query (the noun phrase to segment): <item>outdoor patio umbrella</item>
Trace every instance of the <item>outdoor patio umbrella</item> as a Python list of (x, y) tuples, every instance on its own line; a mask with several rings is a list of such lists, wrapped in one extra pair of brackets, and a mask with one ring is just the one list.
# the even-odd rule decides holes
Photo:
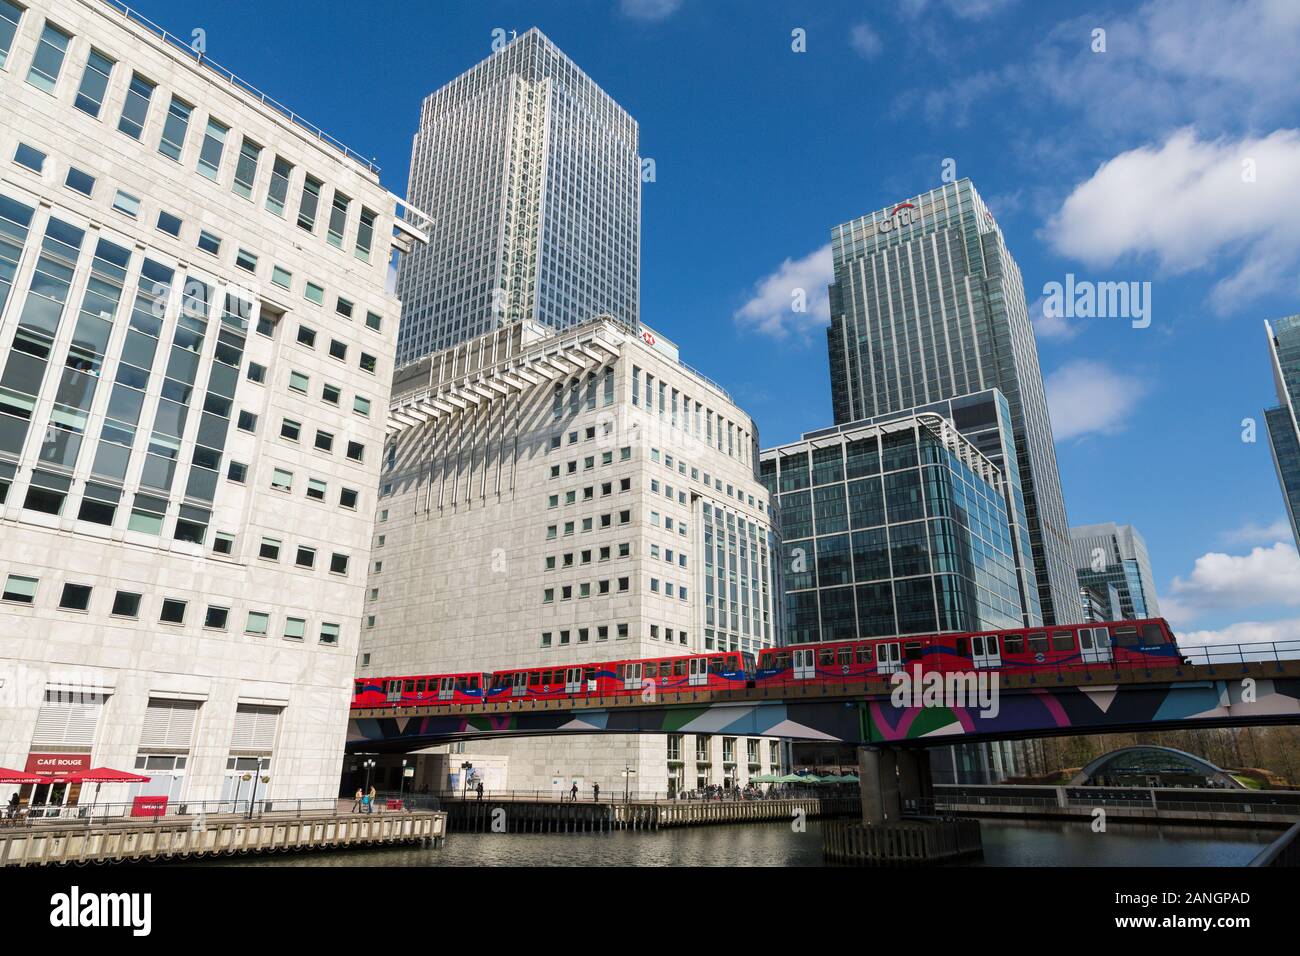
[(6, 768), (0, 768), (0, 784), (37, 784), (47, 781), (46, 777), (24, 771), (13, 770)]
[(64, 780), (70, 783), (96, 783), (94, 798), (92, 802), (92, 808), (96, 805), (101, 785), (106, 782), (113, 783), (148, 783), (151, 777), (143, 775), (102, 767), (67, 775)]

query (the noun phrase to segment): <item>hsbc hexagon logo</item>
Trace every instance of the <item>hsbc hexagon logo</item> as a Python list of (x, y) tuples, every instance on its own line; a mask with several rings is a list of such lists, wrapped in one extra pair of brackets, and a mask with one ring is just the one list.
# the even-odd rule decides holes
[(647, 330), (642, 330), (641, 335), (642, 339), (648, 346), (653, 347), (657, 344), (657, 340), (653, 333)]

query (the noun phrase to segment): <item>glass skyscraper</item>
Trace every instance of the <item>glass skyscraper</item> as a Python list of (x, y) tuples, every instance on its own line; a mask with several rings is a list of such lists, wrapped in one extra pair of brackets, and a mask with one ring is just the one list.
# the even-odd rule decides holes
[(528, 318), (561, 330), (605, 313), (635, 331), (639, 318), (640, 161), (638, 124), (535, 27), (426, 98), (413, 146), (409, 196), (433, 218), (429, 244), (402, 258), (396, 288), (404, 306), (398, 340), (399, 365), (484, 334), (506, 323)]
[(1159, 616), (1160, 612), (1150, 560), (1144, 539), (1134, 527), (1107, 522), (1072, 528), (1070, 532), (1079, 585), (1105, 595), (1112, 587), (1118, 595), (1118, 619), (1140, 619)]
[(1293, 315), (1266, 324), (1279, 406), (1266, 410), (1265, 414), (1273, 457), (1296, 544), (1300, 549), (1300, 407), (1300, 315)]
[(831, 320), (828, 341), (835, 422), (846, 424), (993, 388), (1000, 390), (1009, 405), (1041, 613), (1044, 623), (1078, 623), (1082, 614), (1043, 381), (1020, 273), (990, 212), (969, 180), (963, 179), (838, 226), (832, 230), (834, 281), (830, 288)]
[(1000, 470), (938, 414), (925, 414), (819, 434), (760, 453), (760, 477), (779, 508), (785, 635), (787, 644), (881, 636), (1015, 628), (1024, 624), (1016, 564), (1010, 488)]

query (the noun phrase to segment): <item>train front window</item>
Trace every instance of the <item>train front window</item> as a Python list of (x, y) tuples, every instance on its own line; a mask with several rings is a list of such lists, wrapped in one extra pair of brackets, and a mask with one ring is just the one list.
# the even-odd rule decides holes
[(1142, 633), (1143, 643), (1149, 646), (1167, 644), (1168, 640), (1162, 627), (1157, 623), (1147, 623), (1142, 625)]

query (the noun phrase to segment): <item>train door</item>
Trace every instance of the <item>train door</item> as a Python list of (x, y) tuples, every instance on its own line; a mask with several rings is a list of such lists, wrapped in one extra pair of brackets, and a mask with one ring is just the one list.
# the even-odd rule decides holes
[(971, 638), (972, 661), (976, 669), (992, 668), (1001, 667), (999, 640), (996, 635), (976, 635)]
[(511, 696), (516, 698), (525, 696), (527, 692), (527, 684), (528, 672), (517, 672), (507, 677), (511, 682)]
[(584, 691), (583, 668), (579, 667), (565, 669), (565, 692), (571, 694), (576, 694)]
[(688, 665), (688, 686), (705, 686), (708, 682), (708, 663), (707, 658), (690, 658)]
[(639, 690), (642, 685), (642, 679), (643, 667), (640, 662), (630, 662), (624, 666), (624, 679), (623, 684), (625, 690)]
[(794, 649), (793, 654), (793, 677), (798, 680), (815, 678), (816, 674), (815, 653), (814, 649)]
[(889, 674), (899, 671), (901, 667), (900, 642), (885, 642), (877, 645), (877, 672), (883, 674)]
[(454, 698), (455, 688), (455, 677), (441, 677), (439, 681), (438, 698), (441, 700), (450, 700)]
[(398, 680), (385, 681), (386, 695), (386, 699), (388, 703), (400, 703), (402, 691), (402, 682)]
[(1079, 628), (1078, 635), (1081, 658), (1084, 663), (1109, 663), (1112, 657), (1108, 630), (1104, 628)]

